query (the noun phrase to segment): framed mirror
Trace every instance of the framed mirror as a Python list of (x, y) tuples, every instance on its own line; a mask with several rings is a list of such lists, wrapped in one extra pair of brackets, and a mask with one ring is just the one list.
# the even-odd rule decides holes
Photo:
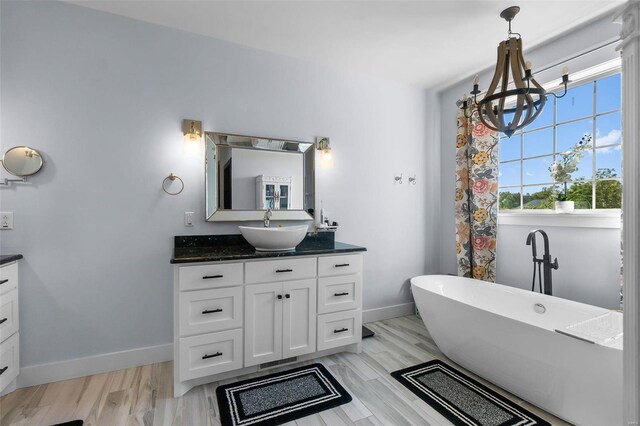
[(205, 132), (205, 169), (206, 215), (207, 221), (243, 221), (262, 220), (266, 209), (272, 209), (272, 220), (312, 220), (315, 206), (315, 143), (298, 141), (212, 132)]
[(27, 146), (17, 146), (11, 148), (5, 152), (2, 158), (2, 164), (6, 171), (15, 176), (22, 177), (32, 176), (40, 171), (43, 165), (43, 159), (39, 152)]

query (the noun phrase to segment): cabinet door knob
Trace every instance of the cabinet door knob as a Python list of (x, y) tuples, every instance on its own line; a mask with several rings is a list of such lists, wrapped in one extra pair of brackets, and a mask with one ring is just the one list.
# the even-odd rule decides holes
[(334, 293), (334, 296), (345, 296), (349, 294), (348, 292), (342, 292), (338, 293)]
[(351, 265), (349, 263), (345, 263), (343, 264), (336, 264), (335, 266), (336, 268), (343, 267), (347, 267)]
[(277, 299), (280, 300), (282, 299), (282, 295), (277, 295)]
[(334, 330), (334, 333), (339, 333), (343, 332), (348, 331), (348, 328), (344, 328), (340, 329)]
[(8, 366), (3, 367), (5, 368), (0, 369), (0, 375), (2, 375), (8, 368)]
[(206, 354), (203, 356), (202, 357), (203, 360), (211, 358), (216, 357), (223, 355), (221, 352), (218, 352), (214, 354)]
[(10, 280), (8, 279), (2, 279), (4, 280), (0, 280), (0, 285), (4, 284)]
[(0, 325), (7, 321), (7, 318), (3, 318), (1, 319), (0, 320)]
[(203, 276), (202, 279), (212, 279), (223, 278), (223, 275), (205, 275), (207, 276)]
[(290, 298), (290, 294), (285, 294), (285, 298), (289, 299)]
[(206, 310), (202, 311), (202, 314), (208, 314), (221, 312), (224, 310), (220, 308), (216, 308), (218, 309), (208, 310)]
[(293, 269), (279, 269), (275, 271), (276, 273), (293, 272)]

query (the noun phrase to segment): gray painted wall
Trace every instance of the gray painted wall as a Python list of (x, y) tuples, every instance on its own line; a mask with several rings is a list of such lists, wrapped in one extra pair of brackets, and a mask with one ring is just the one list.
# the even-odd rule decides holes
[[(545, 228), (550, 234), (553, 256), (558, 256), (561, 267), (554, 275), (556, 294), (561, 297), (610, 308), (619, 307), (619, 292), (620, 272), (619, 265), (620, 231), (615, 229), (572, 228), (568, 227), (556, 228)], [(444, 273), (456, 273), (455, 229), (454, 213), (455, 171), (456, 100), (471, 89), (473, 76), (439, 93), (441, 120), (441, 161), (442, 167), (441, 186), (440, 271)], [(617, 39), (619, 28), (610, 17), (605, 17), (554, 41), (524, 54), (526, 59), (533, 62), (533, 72), (586, 51), (606, 41)], [(524, 288), (530, 286), (532, 272), (530, 248), (525, 246), (526, 235), (531, 227), (500, 225), (498, 235), (497, 247), (498, 253), (497, 282)], [(569, 69), (575, 71), (582, 70), (619, 56), (613, 46), (589, 54), (568, 62)], [(562, 64), (536, 76), (540, 82), (550, 81), (561, 75)], [(488, 86), (494, 70), (484, 70), (480, 75), (481, 89)]]
[[(21, 252), (26, 256), (21, 266), (21, 359), (25, 366), (172, 342), (172, 236), (187, 234), (237, 233), (236, 224), (204, 223), (204, 169), (202, 156), (189, 157), (182, 152), (181, 119), (202, 119), (206, 130), (313, 141), (316, 135), (331, 136), (336, 167), (318, 171), (317, 192), (330, 218), (339, 222), (338, 240), (366, 246), (364, 281), (364, 307), (374, 308), (410, 302), (407, 279), (418, 274), (438, 272), (439, 145), (437, 141), (436, 96), (421, 89), (353, 73), (341, 72), (281, 56), (58, 2), (1, 2), (1, 28), (2, 150), (17, 144), (29, 144), (43, 152), (46, 167), (27, 184), (1, 190), (2, 209), (15, 213), (15, 230), (0, 233), (2, 253)], [(172, 171), (185, 180), (185, 191), (174, 198), (161, 192), (161, 181)], [(417, 173), (417, 185), (394, 185), (393, 175)], [(196, 211), (196, 227), (183, 227), (183, 212)]]
[[(559, 269), (553, 272), (553, 292), (555, 296), (611, 309), (620, 309), (620, 229), (558, 227), (554, 226), (543, 227), (549, 236), (551, 256), (558, 258)], [(497, 282), (525, 289), (531, 289), (533, 269), (531, 257), (531, 247), (525, 245), (527, 235), (536, 226), (501, 225), (499, 229), (498, 244), (499, 251), (497, 261)], [(538, 252), (541, 257), (542, 238), (538, 237)]]

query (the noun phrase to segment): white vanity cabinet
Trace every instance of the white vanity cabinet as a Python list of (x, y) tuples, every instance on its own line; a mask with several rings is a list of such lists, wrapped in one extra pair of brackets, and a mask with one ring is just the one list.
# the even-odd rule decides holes
[(258, 371), (286, 363), (305, 360), (342, 351), (361, 352), (362, 300), (362, 252), (341, 255), (305, 256), (290, 256), (265, 259), (250, 259), (239, 262), (188, 263), (174, 265), (174, 397), (182, 395), (194, 386)]
[(18, 263), (14, 261), (0, 266), (0, 395), (15, 389), (15, 380), (19, 372), (19, 314), (18, 291)]

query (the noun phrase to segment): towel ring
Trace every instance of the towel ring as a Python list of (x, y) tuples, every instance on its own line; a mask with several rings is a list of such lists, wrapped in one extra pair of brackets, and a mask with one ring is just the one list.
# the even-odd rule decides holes
[[(164, 192), (170, 195), (177, 195), (181, 193), (184, 189), (184, 181), (179, 177), (173, 173), (172, 173), (166, 177), (165, 178), (162, 183), (162, 188)], [(166, 189), (165, 185), (167, 181), (168, 180), (173, 181), (177, 180), (176, 179), (180, 181), (181, 185), (181, 187), (179, 191), (175, 192), (171, 192)]]

